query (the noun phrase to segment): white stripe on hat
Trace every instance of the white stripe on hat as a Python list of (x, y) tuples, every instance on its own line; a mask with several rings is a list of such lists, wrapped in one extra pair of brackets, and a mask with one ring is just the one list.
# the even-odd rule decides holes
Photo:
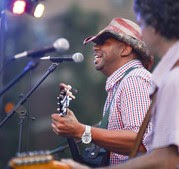
[[(136, 38), (137, 39), (139, 39), (139, 37), (138, 37), (129, 29), (128, 29), (122, 25), (117, 22), (118, 21), (112, 20), (110, 24), (111, 25), (112, 25), (119, 29), (127, 35), (129, 35)], [(133, 22), (126, 22), (127, 21), (129, 20), (123, 20), (127, 23), (126, 24), (130, 25), (130, 26), (134, 28), (132, 29), (135, 29), (140, 35), (140, 29), (135, 23), (135, 26)]]
[(141, 30), (139, 26), (135, 23), (130, 20), (126, 19), (122, 19), (125, 20), (127, 24), (131, 25), (138, 33), (139, 31), (139, 34), (141, 34)]

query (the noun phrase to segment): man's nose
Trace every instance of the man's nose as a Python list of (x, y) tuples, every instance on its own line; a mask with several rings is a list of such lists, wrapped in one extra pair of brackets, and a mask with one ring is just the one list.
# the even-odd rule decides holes
[(96, 51), (100, 49), (100, 45), (99, 44), (95, 44), (93, 47), (93, 50)]

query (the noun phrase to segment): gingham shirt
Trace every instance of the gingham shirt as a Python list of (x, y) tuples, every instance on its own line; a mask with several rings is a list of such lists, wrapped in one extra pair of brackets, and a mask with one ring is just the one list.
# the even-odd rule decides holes
[[(109, 105), (110, 105), (113, 94), (116, 90), (116, 93), (111, 105), (109, 117), (108, 122), (108, 130), (131, 130), (137, 132), (139, 129), (146, 113), (149, 105), (150, 105), (149, 90), (151, 83), (151, 74), (143, 66), (140, 60), (135, 59), (129, 62), (117, 70), (107, 79), (106, 84), (106, 90), (108, 94), (104, 108), (103, 116), (107, 110)], [(110, 165), (118, 164), (124, 162), (129, 158), (126, 156), (114, 153), (111, 152), (110, 157)], [(127, 70), (132, 67), (136, 68), (130, 72), (121, 80), (124, 75)], [(143, 144), (147, 147), (145, 143)], [(147, 131), (148, 133), (149, 127)], [(119, 84), (120, 79), (121, 81)], [(144, 136), (145, 137), (146, 133)]]

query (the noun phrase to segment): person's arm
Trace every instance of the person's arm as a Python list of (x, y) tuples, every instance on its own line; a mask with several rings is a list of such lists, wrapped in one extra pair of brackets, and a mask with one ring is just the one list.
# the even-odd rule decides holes
[[(124, 130), (109, 130), (97, 128), (93, 127), (91, 131), (92, 133), (92, 141), (98, 145), (107, 149), (110, 151), (118, 153), (125, 155), (129, 155), (135, 141), (137, 134), (146, 112), (147, 108), (150, 103), (148, 88), (149, 84), (141, 78), (133, 77), (129, 77), (125, 82), (125, 86), (122, 93), (122, 99), (123, 99), (121, 104), (122, 110), (121, 114), (122, 118), (126, 119), (124, 123), (125, 123)], [(61, 135), (75, 137), (80, 139), (85, 130), (85, 124), (79, 123), (72, 111), (68, 111), (67, 116), (61, 117), (58, 115), (52, 115), (53, 122), (52, 125), (53, 129), (56, 133)], [(138, 151), (143, 152), (147, 151), (146, 150), (142, 143)], [(142, 89), (142, 95), (140, 94)], [(116, 101), (120, 103), (120, 100)], [(140, 88), (143, 87), (143, 89)]]
[[(109, 150), (113, 152), (120, 153), (124, 155), (129, 155), (130, 151), (131, 153), (131, 148), (132, 148), (136, 138), (137, 134), (138, 133), (128, 130), (109, 130), (97, 128), (92, 128), (92, 134), (93, 142), (98, 145), (102, 147), (104, 147)], [(139, 151), (141, 152), (145, 152), (145, 148), (142, 144)]]
[[(130, 160), (120, 165), (111, 166), (107, 167), (97, 168), (100, 169), (178, 169), (179, 167), (179, 155), (178, 148), (175, 146), (170, 146), (168, 147), (162, 148), (153, 150), (152, 152)], [(62, 160), (62, 162), (70, 166), (71, 169), (91, 169), (88, 167), (75, 162), (72, 160)]]
[[(92, 134), (92, 141), (98, 145), (107, 149), (114, 152), (121, 153), (125, 155), (130, 153), (133, 144), (136, 138), (137, 134), (138, 133), (128, 130), (119, 130), (113, 131), (115, 130), (109, 130), (93, 127), (92, 128), (91, 132)], [(66, 136), (74, 137), (78, 139), (81, 139), (81, 137), (85, 130), (85, 125), (79, 122), (78, 121), (74, 115), (72, 111), (68, 110), (67, 116), (63, 117), (59, 116), (59, 114), (52, 114), (52, 122), (53, 120), (52, 127), (54, 132), (59, 135)], [(145, 152), (145, 148), (141, 144), (140, 150), (141, 152)]]
[[(114, 166), (113, 167), (109, 167), (107, 168), (114, 169), (135, 169), (177, 169), (177, 165), (179, 168), (179, 155), (178, 148), (175, 146), (170, 146), (168, 147), (162, 148), (153, 150), (151, 153), (132, 159), (127, 162), (123, 164)], [(102, 169), (104, 168), (99, 168)]]

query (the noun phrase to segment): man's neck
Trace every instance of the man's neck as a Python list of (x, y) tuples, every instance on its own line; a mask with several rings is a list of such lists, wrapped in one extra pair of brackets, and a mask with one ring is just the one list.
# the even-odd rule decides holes
[(162, 38), (159, 43), (158, 46), (158, 50), (159, 48), (158, 52), (158, 56), (161, 58), (164, 56), (171, 47), (172, 46), (175, 44), (177, 40), (175, 39), (170, 40)]

